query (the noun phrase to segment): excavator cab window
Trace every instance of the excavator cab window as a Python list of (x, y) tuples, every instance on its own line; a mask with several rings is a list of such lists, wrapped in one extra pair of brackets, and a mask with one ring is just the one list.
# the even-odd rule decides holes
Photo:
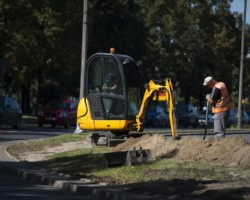
[(123, 84), (121, 71), (118, 60), (117, 60), (112, 56), (108, 56), (104, 54), (100, 54), (100, 55), (93, 57), (90, 61), (87, 66), (87, 97), (89, 98), (92, 115), (93, 119), (125, 119), (125, 105), (124, 84)]
[(96, 58), (98, 59), (95, 59), (89, 64), (88, 69), (88, 77), (87, 75), (88, 81), (88, 89), (87, 91), (88, 95), (94, 94), (96, 93), (100, 93), (102, 88), (102, 79), (103, 81), (102, 72), (102, 59), (100, 58)]
[(107, 57), (103, 59), (103, 80), (102, 91), (105, 93), (119, 95), (123, 95), (123, 86), (122, 81), (121, 74), (119, 70), (119, 66), (115, 60), (108, 57)]
[(127, 91), (128, 113), (127, 111), (128, 117), (134, 118), (138, 113), (140, 108), (141, 102), (141, 84), (138, 73), (136, 64), (132, 62), (133, 63), (129, 62), (124, 64), (124, 74), (125, 78), (127, 81)]
[(89, 63), (88, 68), (88, 90), (88, 94), (104, 93), (112, 95), (112, 94), (117, 95), (123, 95), (123, 89), (122, 91), (123, 86), (121, 76), (121, 74), (119, 70), (119, 67), (115, 60), (110, 58), (111, 57), (96, 57), (98, 58), (91, 60), (93, 61)]

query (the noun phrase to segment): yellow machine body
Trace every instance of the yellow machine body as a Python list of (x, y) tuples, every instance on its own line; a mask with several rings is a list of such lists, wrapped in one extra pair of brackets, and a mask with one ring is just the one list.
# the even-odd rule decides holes
[(83, 98), (79, 101), (77, 113), (77, 119), (79, 127), (83, 130), (104, 131), (111, 131), (116, 134), (123, 133), (127, 133), (130, 131), (142, 132), (144, 129), (144, 120), (148, 105), (150, 99), (162, 101), (165, 101), (168, 108), (170, 124), (173, 137), (177, 137), (177, 133), (173, 96), (173, 89), (171, 80), (167, 78), (163, 80), (157, 81), (152, 80), (144, 86), (142, 82), (139, 70), (137, 65), (131, 57), (125, 55), (115, 54), (99, 53), (92, 56), (88, 59), (84, 73), (85, 80), (84, 85)]
[[(79, 103), (78, 106), (77, 115), (79, 127), (83, 130), (92, 130), (97, 131), (101, 130), (104, 131), (132, 131), (137, 129), (134, 126), (135, 120), (127, 120), (123, 119), (119, 120), (93, 120), (91, 116), (90, 107), (90, 106), (87, 99), (86, 98), (82, 98)], [(84, 113), (84, 117), (83, 115)]]

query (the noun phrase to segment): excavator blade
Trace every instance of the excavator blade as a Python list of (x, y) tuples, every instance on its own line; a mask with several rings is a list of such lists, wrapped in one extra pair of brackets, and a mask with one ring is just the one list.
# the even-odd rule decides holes
[(139, 150), (123, 151), (117, 152), (105, 153), (104, 156), (106, 167), (123, 166), (123, 165), (128, 166), (136, 165), (137, 164), (146, 163), (150, 161), (155, 160), (156, 158), (153, 153), (150, 149), (141, 149)]

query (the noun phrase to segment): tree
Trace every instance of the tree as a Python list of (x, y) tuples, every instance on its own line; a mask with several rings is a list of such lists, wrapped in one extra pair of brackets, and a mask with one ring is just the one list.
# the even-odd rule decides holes
[[(80, 61), (80, 44), (75, 42), (77, 38), (81, 39), (81, 31), (79, 18), (81, 17), (82, 11), (78, 12), (80, 8), (79, 5), (70, 1), (60, 1), (60, 5), (57, 1), (34, 1), (20, 1), (17, 3), (10, 1), (5, 6), (8, 17), (8, 25), (7, 30), (9, 37), (6, 44), (7, 47), (5, 57), (10, 61), (11, 69), (9, 75), (9, 89), (13, 88), (17, 91), (22, 89), (23, 92), (27, 92), (28, 100), (31, 91), (35, 99), (36, 110), (40, 100), (39, 90), (47, 84), (57, 84), (62, 92), (67, 84), (67, 94), (75, 95), (77, 90), (74, 86), (79, 78), (76, 68), (78, 68)], [(29, 108), (23, 107), (24, 112), (29, 112)], [(69, 14), (62, 17), (63, 13)], [(29, 90), (31, 86), (34, 91)], [(63, 97), (62, 93), (58, 98)], [(26, 105), (23, 101), (22, 105)], [(73, 91), (71, 94), (68, 91)], [(72, 18), (72, 12), (74, 16)]]
[[(238, 79), (241, 31), (241, 16), (236, 13), (231, 13), (229, 9), (231, 0), (159, 0), (155, 1), (135, 0), (126, 0), (108, 1), (94, 0), (89, 2), (88, 17), (88, 41), (87, 50), (88, 56), (97, 52), (109, 52), (110, 47), (115, 47), (118, 53), (127, 54), (138, 60), (139, 58), (143, 61), (145, 80), (171, 77), (174, 83), (179, 85), (174, 88), (179, 94), (179, 101), (203, 103), (205, 90), (202, 86), (202, 82), (205, 76), (212, 75), (217, 79), (225, 81), (232, 92), (237, 92), (238, 83), (231, 80)], [(6, 14), (6, 26), (0, 28), (1, 45), (0, 49), (1, 57), (9, 62), (10, 69), (5, 77), (6, 89), (11, 93), (17, 93), (22, 91), (22, 106), (25, 112), (29, 112), (31, 107), (38, 107), (41, 101), (46, 102), (50, 97), (44, 94), (43, 90), (48, 94), (56, 90), (53, 95), (57, 94), (58, 98), (63, 98), (69, 96), (78, 96), (80, 77), (82, 21), (82, 1), (61, 0), (45, 1), (30, 0), (14, 2), (10, 0), (1, 0), (0, 5), (0, 10)], [(246, 50), (249, 46), (249, 27), (247, 28)], [(246, 95), (250, 88), (245, 87), (244, 92)], [(244, 79), (246, 86), (250, 75)]]
[(145, 47), (145, 43), (147, 32), (144, 27), (142, 15), (140, 9), (141, 4), (136, 1), (132, 0), (119, 0), (115, 1), (109, 0), (105, 1), (99, 0), (90, 1), (88, 16), (89, 21), (88, 26), (88, 54), (90, 55), (96, 52), (109, 52), (110, 47), (115, 47), (117, 53), (128, 54), (136, 59), (141, 58), (144, 54)]
[[(205, 76), (212, 75), (224, 78), (225, 74), (229, 77), (225, 81), (230, 83), (231, 72), (235, 68), (235, 64), (237, 60), (237, 54), (239, 38), (239, 31), (236, 26), (235, 19), (232, 13), (230, 13), (229, 6), (230, 1), (219, 1), (195, 0), (189, 1), (183, 0), (179, 0), (174, 2), (170, 1), (155, 1), (153, 6), (149, 4), (147, 6), (148, 12), (148, 27), (151, 27), (150, 32), (149, 46), (154, 53), (149, 63), (153, 63), (154, 57), (160, 58), (158, 64), (159, 73), (162, 77), (170, 75), (174, 80), (174, 82), (179, 83), (180, 95), (183, 96), (186, 103), (190, 102), (193, 99), (197, 99), (200, 103), (204, 99), (203, 95), (202, 82)], [(151, 68), (150, 76), (154, 74), (154, 69)]]

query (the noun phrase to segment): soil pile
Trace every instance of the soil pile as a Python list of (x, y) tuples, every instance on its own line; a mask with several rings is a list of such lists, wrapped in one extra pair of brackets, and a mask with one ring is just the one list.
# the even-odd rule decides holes
[(113, 152), (120, 151), (126, 151), (136, 149), (151, 149), (156, 157), (175, 158), (179, 160), (186, 161), (204, 161), (215, 162), (226, 165), (235, 166), (250, 167), (250, 144), (241, 136), (235, 136), (231, 138), (227, 138), (217, 139), (211, 138), (204, 140), (198, 137), (194, 136), (186, 136), (179, 140), (170, 139), (166, 139), (164, 135), (158, 134), (147, 134), (139, 138), (130, 138), (125, 142), (117, 146), (112, 149)]

